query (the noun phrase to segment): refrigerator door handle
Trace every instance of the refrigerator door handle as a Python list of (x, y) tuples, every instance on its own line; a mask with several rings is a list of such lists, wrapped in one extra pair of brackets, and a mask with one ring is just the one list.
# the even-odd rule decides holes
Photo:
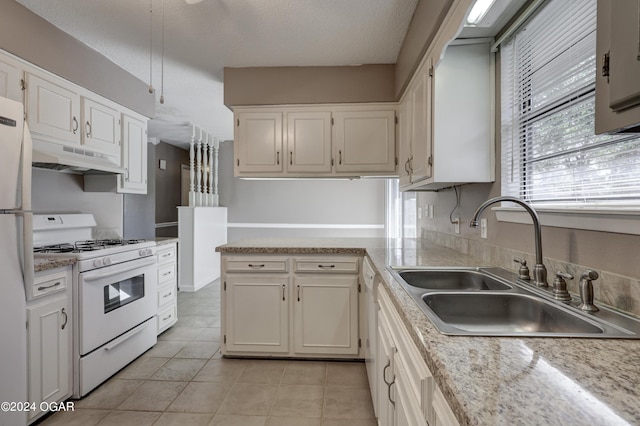
[[(23, 219), (22, 228), (22, 245), (23, 251), (22, 256), (23, 262), (23, 273), (25, 289), (33, 287), (34, 277), (34, 265), (33, 242), (33, 213), (29, 212), (21, 213)], [(25, 291), (30, 295), (31, 291)]]

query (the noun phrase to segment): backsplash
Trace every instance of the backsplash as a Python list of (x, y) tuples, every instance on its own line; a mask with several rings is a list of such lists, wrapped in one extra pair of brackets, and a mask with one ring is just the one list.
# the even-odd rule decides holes
[[(510, 249), (459, 236), (422, 229), (421, 237), (426, 240), (431, 241), (475, 258), (490, 266), (496, 266), (516, 272), (519, 266), (513, 259), (522, 258), (526, 260), (530, 270), (536, 262), (533, 254)], [(600, 277), (594, 281), (594, 296), (596, 304), (605, 304), (640, 318), (640, 280), (624, 276), (608, 271), (598, 270)], [(588, 266), (569, 263), (545, 257), (544, 263), (548, 271), (548, 280), (551, 285), (556, 271), (566, 272), (574, 276), (574, 280), (567, 280), (567, 289), (574, 295), (578, 295), (578, 284), (580, 274), (589, 269)]]

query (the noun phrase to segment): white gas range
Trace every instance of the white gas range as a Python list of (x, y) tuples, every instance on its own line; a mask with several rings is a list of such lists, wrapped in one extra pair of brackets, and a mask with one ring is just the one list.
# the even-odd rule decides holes
[(34, 251), (36, 257), (56, 258), (60, 256), (75, 257), (77, 261), (73, 270), (74, 345), (74, 397), (81, 398), (156, 343), (157, 283), (155, 241), (112, 239), (91, 239), (95, 221), (92, 215), (82, 214), (54, 214), (50, 215), (34, 215)]

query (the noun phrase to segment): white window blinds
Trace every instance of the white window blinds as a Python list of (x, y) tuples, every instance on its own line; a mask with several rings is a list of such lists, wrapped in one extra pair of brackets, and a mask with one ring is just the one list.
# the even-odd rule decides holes
[(636, 135), (594, 135), (596, 18), (596, 0), (548, 0), (537, 14), (522, 26), (509, 41), (501, 45), (502, 193), (518, 197), (531, 202), (558, 205), (636, 203), (640, 202), (640, 138)]

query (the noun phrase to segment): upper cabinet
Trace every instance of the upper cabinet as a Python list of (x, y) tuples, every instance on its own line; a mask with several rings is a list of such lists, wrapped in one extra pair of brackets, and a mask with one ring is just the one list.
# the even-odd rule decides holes
[(118, 179), (117, 192), (122, 193), (147, 194), (147, 118), (132, 113), (122, 114), (122, 165), (125, 170), (125, 175), (118, 175)]
[(401, 100), (400, 132), (401, 136), (400, 145), (401, 190), (425, 189), (437, 189), (464, 183), (489, 182), (494, 181), (494, 118), (493, 114), (494, 62), (489, 43), (485, 41), (466, 40), (459, 42), (455, 41), (447, 47), (443, 57), (439, 62), (438, 57), (427, 55)]
[(22, 71), (19, 63), (8, 57), (0, 56), (0, 96), (21, 102), (23, 101), (22, 96), (21, 85)]
[(25, 73), (27, 122), (31, 132), (44, 139), (67, 145), (80, 146), (82, 133), (80, 126), (80, 95), (75, 87), (62, 79), (27, 72)]
[(395, 104), (339, 105), (235, 108), (235, 175), (239, 177), (345, 177), (368, 176), (396, 176), (396, 111)]
[(596, 134), (611, 132), (627, 131), (640, 132), (640, 30), (640, 2), (633, 0), (614, 1), (610, 0), (598, 0), (597, 9), (597, 36), (596, 51), (598, 63), (596, 73), (596, 105), (595, 128)]
[(104, 100), (100, 102), (86, 97), (82, 97), (83, 137), (84, 145), (98, 151), (109, 155), (118, 156), (120, 153), (120, 142), (121, 134), (120, 130), (121, 122), (121, 114), (116, 105), (110, 105)]

